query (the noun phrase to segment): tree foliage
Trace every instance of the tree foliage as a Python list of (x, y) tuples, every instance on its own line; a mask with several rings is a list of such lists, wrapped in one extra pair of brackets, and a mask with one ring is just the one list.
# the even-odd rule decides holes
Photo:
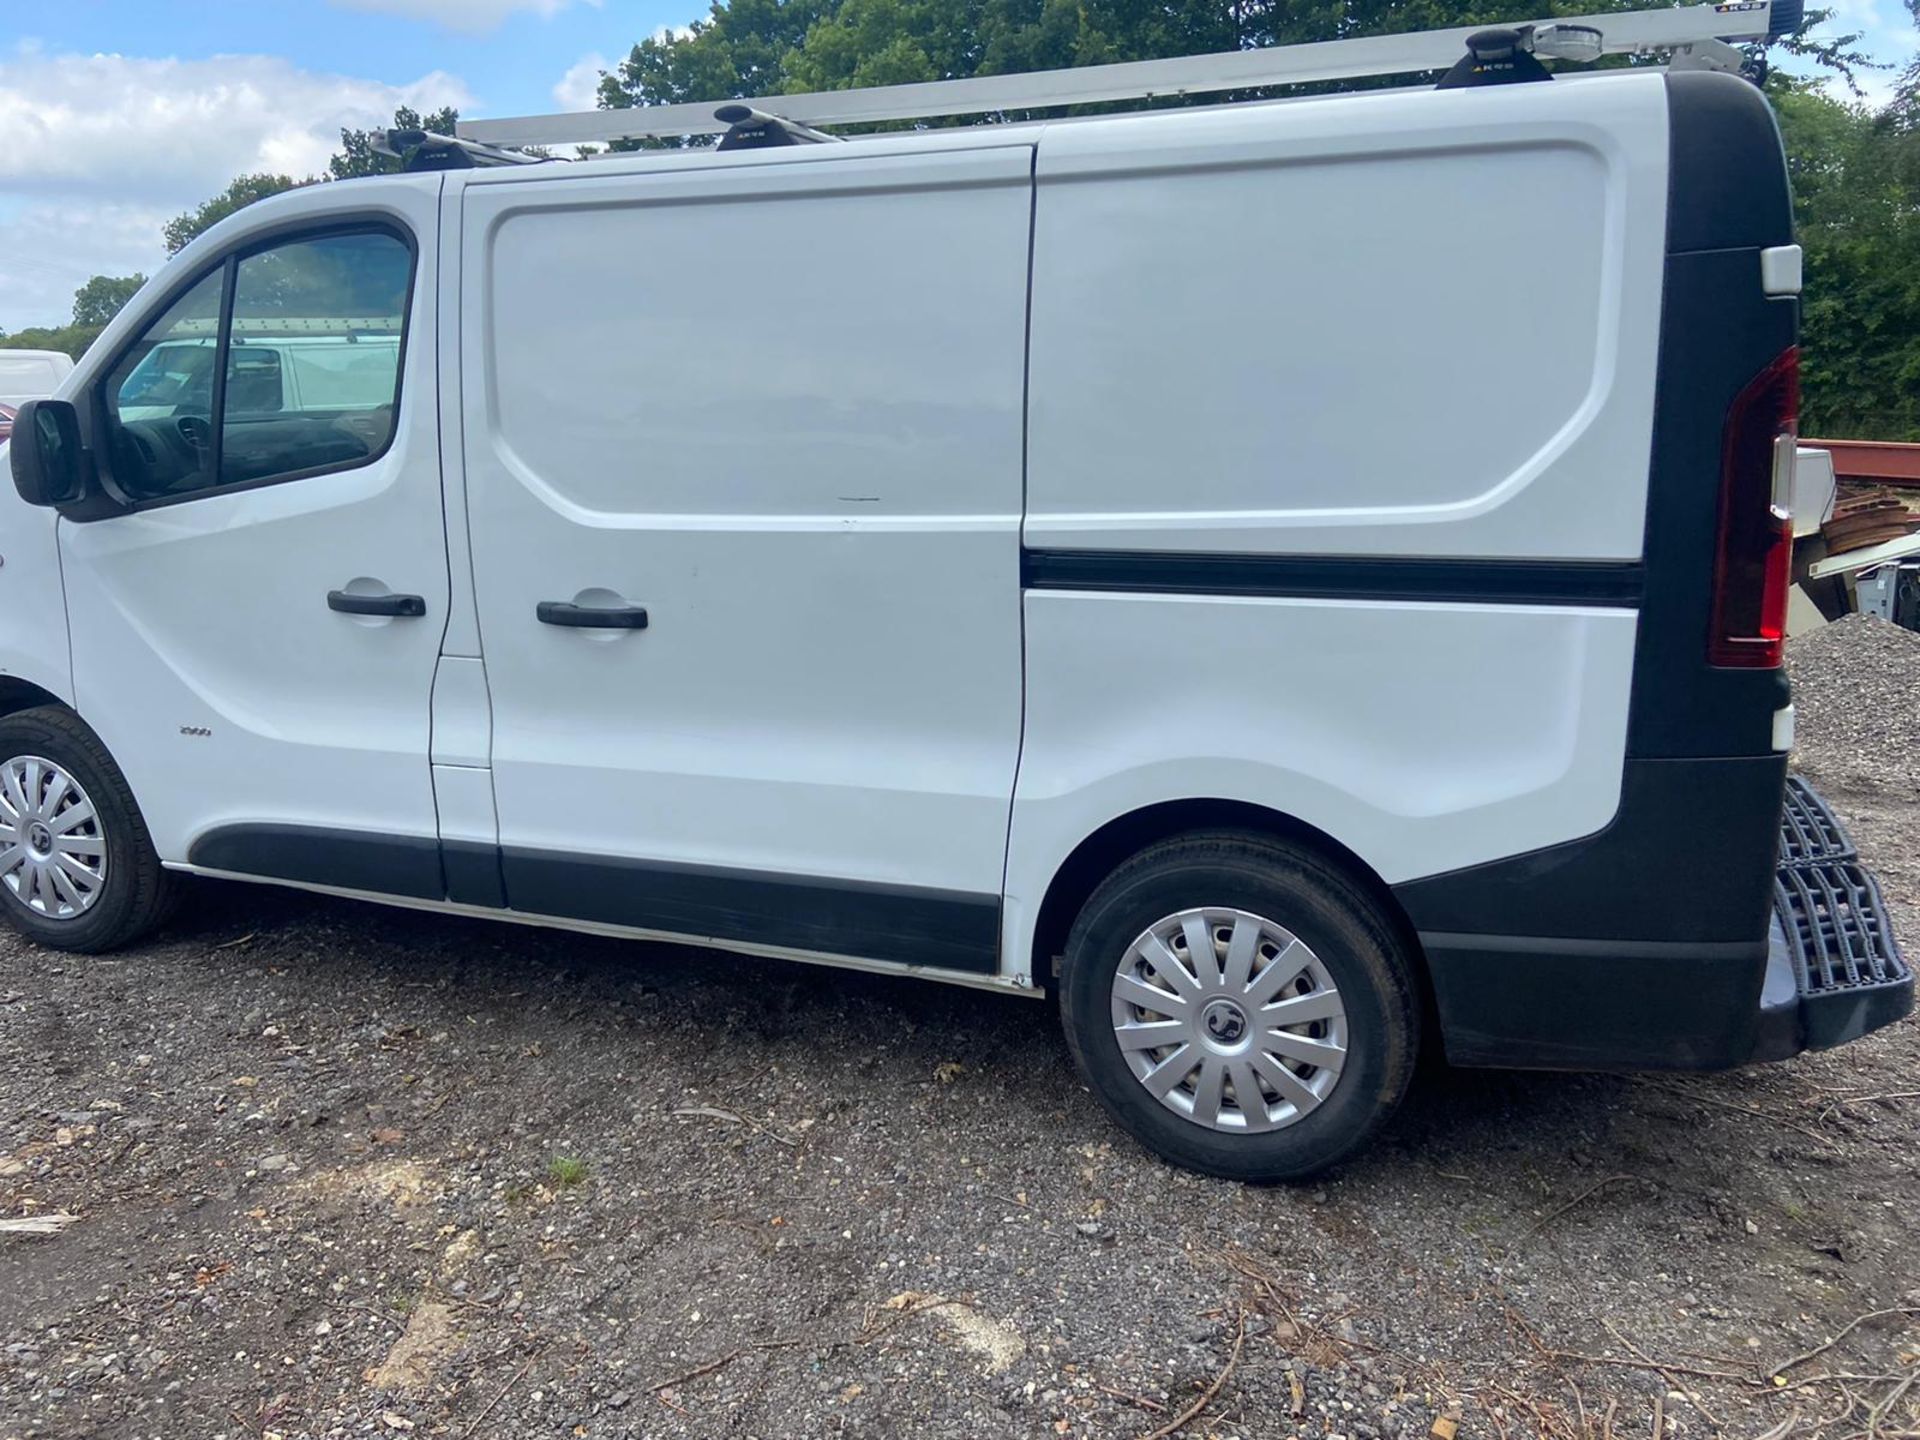
[[(600, 104), (610, 108), (1010, 73), (1539, 18), (1543, 14), (1577, 14), (1645, 8), (1641, 0), (1364, 0), (948, 0), (715, 0), (708, 16), (687, 29), (644, 39), (601, 81)], [(1832, 13), (1814, 9), (1786, 48), (1847, 72), (1865, 62), (1855, 33), (1816, 42), (1808, 34)]]
[(174, 254), (215, 224), (255, 201), (295, 188), (300, 182), (281, 174), (257, 173), (238, 177), (223, 191), (195, 208), (176, 217), (165, 225), (163, 235), (168, 255)]
[(125, 277), (94, 276), (76, 291), (72, 319), (74, 325), (104, 328), (144, 284), (147, 278), (143, 273)]
[(30, 327), (8, 334), (0, 334), (0, 348), (60, 351), (78, 360), (98, 336), (102, 327), (93, 325), (69, 325), (53, 327)]
[(146, 276), (137, 274), (129, 277), (94, 276), (75, 292), (72, 322), (64, 326), (30, 327), (10, 335), (0, 332), (0, 348), (50, 350), (64, 352), (77, 360), (104, 328), (145, 282)]
[(1920, 441), (1920, 113), (1910, 80), (1905, 92), (1879, 113), (1799, 87), (1783, 88), (1775, 97), (1792, 170), (1798, 235), (1806, 256), (1802, 327), (1803, 373), (1802, 433), (1826, 437)]
[[(297, 180), (287, 175), (262, 173), (239, 177), (224, 191), (190, 211), (177, 216), (164, 227), (164, 238), (168, 254), (173, 254), (216, 223), (257, 200), (307, 184), (397, 172), (400, 168), (399, 161), (375, 151), (373, 142), (384, 133), (384, 128), (369, 130), (342, 128), (340, 148), (330, 158), (325, 176)], [(392, 129), (420, 129), (452, 135), (459, 115), (452, 106), (424, 115), (403, 104), (393, 115)]]

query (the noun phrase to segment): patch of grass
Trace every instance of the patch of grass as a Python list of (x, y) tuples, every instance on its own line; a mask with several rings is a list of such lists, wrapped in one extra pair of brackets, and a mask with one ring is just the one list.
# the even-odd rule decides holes
[(585, 1181), (588, 1175), (588, 1168), (585, 1162), (577, 1158), (555, 1155), (550, 1161), (547, 1172), (549, 1181), (556, 1189), (568, 1189), (579, 1185)]
[(1805, 1205), (1797, 1201), (1787, 1201), (1782, 1207), (1784, 1213), (1788, 1219), (1797, 1222), (1804, 1222), (1808, 1216), (1808, 1211)]

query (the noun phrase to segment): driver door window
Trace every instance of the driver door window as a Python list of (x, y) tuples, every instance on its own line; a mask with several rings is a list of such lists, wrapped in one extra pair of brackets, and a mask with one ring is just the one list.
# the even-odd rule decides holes
[(223, 269), (205, 277), (171, 305), (110, 372), (105, 383), (111, 470), (131, 497), (145, 499), (204, 488), (213, 483), (213, 388), (224, 277)]
[(205, 491), (309, 476), (365, 465), (385, 453), (393, 433), (403, 335), (413, 270), (410, 247), (387, 231), (363, 230), (304, 236), (232, 258), (182, 296), (126, 351), (105, 380), (103, 396), (111, 471), (123, 492), (134, 501), (174, 500)]

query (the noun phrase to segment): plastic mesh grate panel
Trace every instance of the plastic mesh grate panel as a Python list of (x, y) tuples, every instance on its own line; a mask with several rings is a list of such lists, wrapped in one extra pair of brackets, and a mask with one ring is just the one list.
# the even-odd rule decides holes
[(1800, 777), (1794, 776), (1787, 779), (1782, 813), (1780, 863), (1782, 867), (1837, 861), (1851, 862), (1857, 859), (1857, 853), (1846, 831), (1827, 803)]
[(1907, 973), (1892, 939), (1891, 927), (1876, 882), (1862, 867), (1850, 862), (1806, 863), (1783, 866), (1776, 876), (1775, 905), (1784, 926), (1800, 993), (1807, 997), (1862, 987), (1883, 985), (1904, 979)]
[(1799, 991), (1804, 999), (1900, 983), (1908, 978), (1876, 880), (1858, 861), (1857, 850), (1837, 816), (1813, 788), (1797, 776), (1788, 778), (1783, 802), (1779, 866), (1776, 873), (1775, 908), (1784, 929)]

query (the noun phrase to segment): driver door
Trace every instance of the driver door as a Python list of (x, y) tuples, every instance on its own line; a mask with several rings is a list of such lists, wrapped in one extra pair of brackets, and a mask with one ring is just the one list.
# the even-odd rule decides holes
[[(123, 505), (105, 518), (59, 523), (78, 707), (124, 769), (164, 862), (387, 895), (442, 894), (429, 760), (430, 691), (450, 596), (439, 470), (434, 322), (438, 177), (383, 184), (381, 215), (320, 216), (224, 254), (179, 285), (139, 335), (114, 356), (87, 397), (105, 484)], [(297, 346), (326, 358), (318, 369), (354, 376), (347, 386), (288, 384), (286, 357)]]

